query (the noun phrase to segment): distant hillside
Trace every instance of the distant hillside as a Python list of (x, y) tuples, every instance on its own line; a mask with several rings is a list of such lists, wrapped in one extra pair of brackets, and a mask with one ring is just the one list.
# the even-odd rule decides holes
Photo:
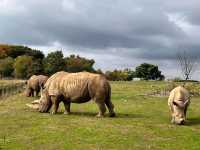
[(38, 50), (34, 50), (30, 48), (25, 46), (13, 45), (0, 44), (0, 58), (10, 57), (15, 58), (19, 56), (24, 55), (33, 56), (35, 58), (39, 58), (43, 59), (44, 58), (44, 54), (40, 51)]

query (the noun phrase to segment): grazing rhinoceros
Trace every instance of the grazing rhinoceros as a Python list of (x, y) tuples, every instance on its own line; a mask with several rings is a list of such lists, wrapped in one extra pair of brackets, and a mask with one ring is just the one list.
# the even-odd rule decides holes
[[(32, 103), (33, 104), (28, 104), (29, 107), (37, 109), (41, 112), (48, 112), (52, 105), (53, 103), (53, 109), (52, 114), (56, 114), (58, 109), (60, 101), (64, 102), (65, 110), (64, 114), (69, 114), (70, 112), (70, 104), (73, 103), (84, 103), (90, 101), (92, 98), (97, 105), (99, 109), (99, 112), (97, 116), (98, 117), (104, 116), (106, 109), (105, 105), (106, 105), (109, 111), (110, 117), (115, 117), (114, 106), (111, 101), (111, 88), (109, 83), (105, 77), (101, 75), (92, 73), (85, 72), (73, 73), (69, 73), (61, 71), (56, 73), (49, 78), (44, 86), (44, 88), (42, 91), (41, 97), (39, 101), (37, 100)], [(38, 104), (38, 106), (34, 105)]]
[(184, 87), (180, 86), (179, 86), (175, 88), (170, 92), (170, 95), (168, 99), (168, 105), (170, 109), (172, 117), (172, 121), (170, 122), (177, 124), (184, 124), (186, 119), (186, 115), (187, 109), (190, 103), (190, 97), (189, 93)]
[(46, 82), (48, 78), (47, 76), (41, 75), (33, 75), (33, 77), (32, 75), (28, 81), (27, 80), (27, 85), (26, 89), (25, 94), (27, 97), (32, 96), (34, 96), (34, 90), (36, 93), (36, 95), (37, 97), (39, 93), (41, 88), (43, 87)]

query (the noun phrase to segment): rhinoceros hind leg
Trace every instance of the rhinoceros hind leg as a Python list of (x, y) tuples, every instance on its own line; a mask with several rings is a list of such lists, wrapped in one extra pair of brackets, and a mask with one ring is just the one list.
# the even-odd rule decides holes
[(114, 111), (114, 106), (110, 100), (106, 100), (108, 101), (105, 101), (105, 103), (109, 111), (109, 117), (115, 117), (116, 115)]
[(66, 115), (70, 114), (70, 107), (71, 103), (69, 102), (65, 102), (67, 101), (63, 102), (65, 107), (64, 115), (65, 113)]
[(101, 102), (96, 102), (97, 105), (99, 109), (99, 113), (95, 116), (98, 117), (104, 117), (104, 115), (106, 111), (105, 103)]

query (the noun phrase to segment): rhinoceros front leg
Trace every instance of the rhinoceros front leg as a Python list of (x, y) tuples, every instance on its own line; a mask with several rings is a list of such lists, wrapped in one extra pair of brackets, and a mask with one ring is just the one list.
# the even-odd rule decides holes
[(175, 121), (174, 112), (172, 104), (169, 104), (169, 108), (171, 115), (172, 118), (171, 123), (174, 123)]
[(70, 107), (71, 103), (69, 102), (64, 101), (64, 103), (63, 101), (65, 109), (64, 114), (68, 114), (66, 115), (70, 114)]
[(58, 97), (56, 96), (51, 96), (51, 100), (53, 104), (53, 109), (51, 113), (52, 114), (56, 114), (59, 106), (59, 102), (60, 104)]
[(39, 95), (40, 90), (36, 90), (36, 97), (40, 96)]
[(34, 97), (34, 90), (32, 88), (30, 93), (31, 97)]

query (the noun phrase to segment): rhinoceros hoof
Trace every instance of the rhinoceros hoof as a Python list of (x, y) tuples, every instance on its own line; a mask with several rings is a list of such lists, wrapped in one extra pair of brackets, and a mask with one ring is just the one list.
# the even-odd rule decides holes
[(66, 111), (65, 110), (64, 115), (69, 115), (71, 113)]
[(96, 117), (99, 118), (103, 118), (104, 116), (105, 115), (97, 114)]
[(109, 117), (115, 117), (117, 115), (115, 113), (111, 113), (110, 112)]
[(53, 111), (49, 113), (52, 115), (57, 114)]

